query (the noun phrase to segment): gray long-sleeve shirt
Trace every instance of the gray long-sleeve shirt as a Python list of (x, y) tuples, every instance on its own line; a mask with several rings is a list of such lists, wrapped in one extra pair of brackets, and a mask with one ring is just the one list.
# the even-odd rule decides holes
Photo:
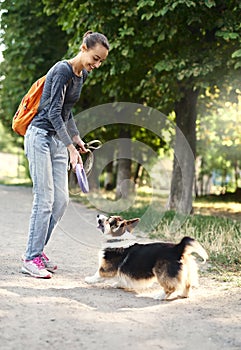
[(55, 132), (60, 140), (67, 146), (72, 143), (72, 137), (79, 134), (71, 110), (74, 105), (79, 99), (83, 83), (83, 76), (88, 74), (87, 71), (82, 72), (81, 78), (74, 73), (70, 64), (66, 61), (59, 61), (47, 73), (43, 91), (40, 103), (40, 108), (50, 97), (50, 101), (33, 119), (30, 124), (45, 130), (51, 133)]

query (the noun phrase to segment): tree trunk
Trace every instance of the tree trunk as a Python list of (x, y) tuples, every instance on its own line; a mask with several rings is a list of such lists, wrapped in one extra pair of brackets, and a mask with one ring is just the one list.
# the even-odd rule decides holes
[(198, 91), (191, 88), (183, 88), (181, 91), (181, 100), (177, 102), (175, 107), (176, 119), (176, 136), (174, 152), (174, 159), (171, 186), (171, 191), (169, 201), (169, 208), (183, 214), (189, 214), (192, 209), (192, 196), (195, 171), (196, 140), (196, 106), (198, 95)]
[(239, 170), (238, 161), (236, 160), (234, 164), (234, 168), (235, 180), (235, 191), (238, 187), (238, 181), (240, 176), (239, 174)]
[(116, 195), (116, 199), (124, 198), (122, 199), (128, 199), (129, 195), (133, 193), (133, 186), (130, 180), (131, 178), (131, 133), (128, 126), (121, 126), (119, 137), (119, 146), (118, 161), (117, 174)]
[(104, 182), (104, 186), (105, 190), (110, 191), (114, 188), (114, 182), (113, 165), (113, 161), (108, 164), (107, 165), (105, 169)]
[(142, 172), (143, 168), (141, 164), (139, 163), (137, 163), (135, 172), (134, 177), (134, 183), (139, 185), (140, 183), (140, 179)]

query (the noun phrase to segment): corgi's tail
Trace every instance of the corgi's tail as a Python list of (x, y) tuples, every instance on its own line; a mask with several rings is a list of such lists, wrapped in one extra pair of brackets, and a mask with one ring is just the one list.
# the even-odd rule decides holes
[(188, 254), (195, 253), (199, 255), (203, 260), (203, 263), (205, 263), (208, 258), (208, 255), (204, 248), (202, 247), (200, 243), (199, 243), (194, 239), (190, 237), (184, 237), (178, 245), (179, 251), (181, 256), (184, 254)]

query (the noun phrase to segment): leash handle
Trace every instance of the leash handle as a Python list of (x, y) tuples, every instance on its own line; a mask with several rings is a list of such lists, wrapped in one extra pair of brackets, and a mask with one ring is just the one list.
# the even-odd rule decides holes
[[(84, 163), (84, 168), (87, 178), (90, 174), (94, 163), (94, 155), (92, 151), (96, 150), (102, 147), (102, 142), (99, 140), (93, 140), (89, 142), (84, 144), (84, 145), (88, 152), (86, 154), (86, 159)], [(79, 145), (75, 145), (76, 148), (79, 152), (80, 148)]]
[(85, 148), (92, 150), (96, 150), (102, 147), (102, 142), (99, 140), (93, 140), (87, 143), (84, 144)]
[[(102, 147), (102, 142), (99, 140), (93, 140), (89, 142), (84, 144), (84, 146), (88, 151), (95, 150), (96, 150)], [(75, 146), (78, 151), (80, 150), (80, 146), (78, 145)]]

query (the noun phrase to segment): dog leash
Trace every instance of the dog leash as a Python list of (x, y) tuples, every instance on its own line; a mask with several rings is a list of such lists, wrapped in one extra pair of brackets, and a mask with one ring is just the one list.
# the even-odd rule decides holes
[(93, 151), (94, 151), (102, 147), (102, 142), (99, 140), (93, 140), (85, 144), (85, 148), (89, 151), (88, 152), (86, 156), (86, 159), (84, 163), (84, 167), (87, 178), (89, 176), (92, 170), (94, 162), (94, 155)]
[[(93, 140), (89, 142), (84, 144), (84, 146), (88, 151), (95, 150), (96, 150), (102, 147), (102, 142), (99, 140)], [(80, 150), (80, 146), (78, 145), (75, 146), (78, 151)]]
[[(94, 155), (92, 151), (96, 150), (102, 147), (102, 142), (99, 140), (93, 140), (89, 142), (84, 144), (84, 146), (87, 150), (86, 157), (86, 159), (83, 165), (84, 169), (82, 171), (82, 176), (80, 172), (77, 168), (76, 174), (78, 181), (79, 184), (82, 190), (82, 192), (86, 193), (89, 191), (89, 187), (87, 178), (90, 174), (94, 163)], [(70, 159), (68, 162), (68, 172), (71, 168)], [(79, 151), (81, 146), (77, 145), (75, 146), (77, 150), (78, 151)], [(78, 195), (79, 193), (76, 194), (69, 192), (73, 195)]]
[[(84, 146), (87, 150), (89, 152), (85, 153), (87, 154), (85, 164), (84, 162), (84, 167), (86, 175), (87, 176), (89, 176), (91, 172), (94, 162), (94, 155), (92, 151), (96, 150), (102, 147), (102, 143), (100, 140), (94, 139), (96, 140), (93, 140), (84, 144)], [(78, 151), (80, 150), (80, 146), (78, 145), (75, 146), (77, 150)], [(70, 162), (68, 165), (68, 170), (70, 170)]]
[(92, 150), (96, 150), (102, 147), (102, 143), (101, 141), (96, 139), (97, 140), (93, 140), (87, 143), (84, 144), (86, 145), (84, 145), (86, 149)]

